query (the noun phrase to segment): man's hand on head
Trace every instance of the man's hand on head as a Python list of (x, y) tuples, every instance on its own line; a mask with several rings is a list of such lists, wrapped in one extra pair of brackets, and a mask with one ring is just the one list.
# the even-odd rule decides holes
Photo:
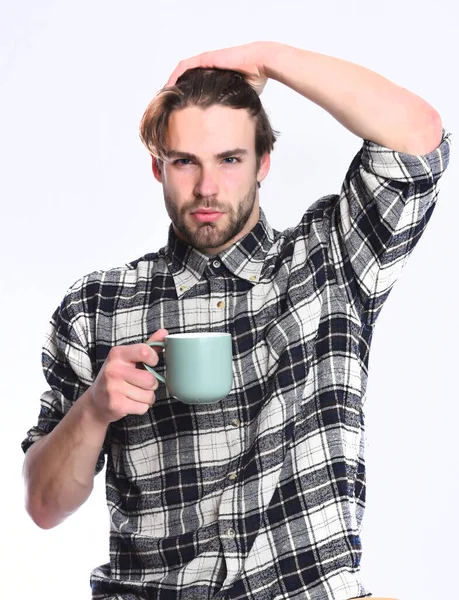
[(209, 51), (187, 59), (180, 62), (172, 73), (166, 85), (167, 87), (175, 85), (178, 78), (186, 71), (193, 68), (213, 68), (228, 69), (241, 72), (245, 77), (248, 83), (254, 88), (258, 95), (261, 94), (267, 82), (268, 78), (265, 73), (264, 58), (269, 48), (269, 42), (255, 42), (247, 44), (213, 51)]

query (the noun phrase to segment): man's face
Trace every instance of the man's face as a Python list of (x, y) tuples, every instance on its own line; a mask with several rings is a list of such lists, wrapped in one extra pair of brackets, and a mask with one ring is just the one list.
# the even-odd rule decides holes
[(246, 110), (238, 110), (216, 105), (204, 109), (192, 107), (174, 111), (170, 116), (165, 144), (169, 154), (160, 171), (154, 162), (154, 176), (162, 183), (166, 208), (178, 237), (198, 249), (209, 254), (217, 254), (248, 233), (257, 222), (259, 217), (257, 181), (263, 180), (269, 169), (269, 153), (263, 157), (257, 173), (255, 146), (255, 123)]

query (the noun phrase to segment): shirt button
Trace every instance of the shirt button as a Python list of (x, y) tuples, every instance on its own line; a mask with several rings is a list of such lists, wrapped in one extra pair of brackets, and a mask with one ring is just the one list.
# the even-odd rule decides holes
[(225, 302), (223, 301), (218, 301), (217, 304), (217, 308), (222, 309), (225, 307)]
[(233, 481), (237, 479), (237, 474), (235, 473), (231, 473), (230, 475), (229, 473), (228, 479), (231, 481)]
[(214, 260), (213, 263), (212, 263), (215, 268), (219, 268), (221, 264), (220, 261), (216, 260)]
[(232, 528), (231, 528), (227, 530), (227, 533), (228, 537), (233, 538), (235, 537), (236, 533), (234, 529)]
[(240, 420), (236, 418), (231, 421), (231, 425), (234, 427), (236, 427), (240, 426)]

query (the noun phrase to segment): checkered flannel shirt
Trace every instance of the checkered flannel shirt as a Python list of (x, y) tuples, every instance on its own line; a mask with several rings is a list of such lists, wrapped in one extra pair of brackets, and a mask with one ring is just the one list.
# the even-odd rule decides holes
[[(360, 533), (365, 501), (364, 436), (363, 406), (367, 381), (369, 349), (375, 321), (393, 285), (431, 216), (438, 193), (437, 183), (449, 160), (449, 135), (444, 132), (441, 145), (425, 157), (399, 153), (366, 140), (350, 166), (340, 194), (323, 197), (307, 210), (298, 225), (280, 233), (270, 227), (261, 209), (259, 222), (245, 237), (213, 258), (182, 243), (170, 229), (166, 247), (119, 268), (87, 275), (71, 287), (52, 319), (43, 350), (44, 372), (50, 389), (43, 394), (38, 424), (29, 431), (23, 449), (50, 432), (94, 380), (113, 346), (143, 342), (160, 327), (171, 332), (228, 332), (232, 335), (234, 383), (230, 394), (218, 404), (190, 406), (171, 398), (161, 383), (155, 404), (144, 416), (130, 415), (110, 425), (97, 469), (101, 470), (106, 456), (106, 486), (110, 525), (110, 562), (93, 570), (91, 581), (93, 599), (103, 600), (206, 600), (211, 598), (267, 600), (342, 600), (367, 594), (360, 576)], [(163, 374), (162, 358), (157, 369)]]

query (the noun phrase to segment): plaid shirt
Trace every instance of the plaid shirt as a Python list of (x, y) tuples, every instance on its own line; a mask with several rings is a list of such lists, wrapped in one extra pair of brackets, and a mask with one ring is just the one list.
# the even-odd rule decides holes
[[(92, 273), (74, 284), (53, 316), (43, 351), (43, 367), (50, 389), (43, 394), (38, 425), (29, 431), (23, 449), (50, 432), (97, 376), (112, 346), (144, 342), (155, 330), (165, 327), (170, 333), (210, 331), (232, 334), (234, 385), (227, 398), (214, 405), (186, 405), (170, 397), (161, 383), (155, 404), (144, 416), (130, 415), (110, 425), (97, 469), (101, 470), (106, 455), (106, 487), (111, 526), (110, 562), (94, 570), (91, 579), (94, 600), (175, 599), (342, 600), (367, 594), (360, 577), (361, 542), (359, 537), (365, 501), (364, 432), (363, 405), (367, 380), (369, 348), (375, 321), (398, 275), (427, 224), (437, 197), (437, 183), (448, 162), (450, 137), (445, 132), (440, 147), (425, 156), (406, 155), (365, 140), (347, 173), (340, 195), (325, 196), (308, 209), (297, 226), (282, 232), (272, 230), (261, 209), (259, 221), (250, 233), (217, 256), (209, 257), (180, 241), (170, 228), (167, 246), (118, 269)], [(163, 374), (162, 358), (157, 369)]]

